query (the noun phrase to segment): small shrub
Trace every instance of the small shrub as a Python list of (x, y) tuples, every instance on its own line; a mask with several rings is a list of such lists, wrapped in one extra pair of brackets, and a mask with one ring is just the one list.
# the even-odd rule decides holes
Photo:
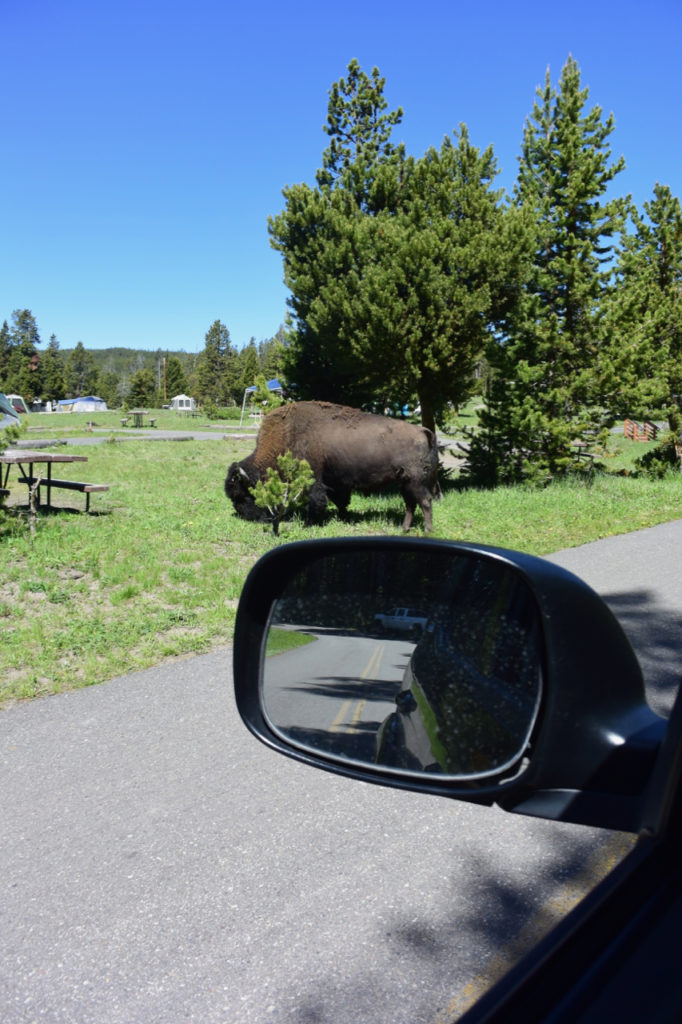
[(222, 420), (231, 420), (240, 421), (242, 414), (241, 407), (235, 406), (231, 406), (227, 407), (218, 407), (218, 418)]
[(314, 475), (306, 459), (297, 460), (290, 451), (277, 457), (278, 469), (268, 468), (265, 481), (259, 480), (250, 491), (258, 507), (267, 510), (272, 521), (274, 534), (278, 534), (279, 524), (284, 515), (305, 503), (308, 493), (314, 482)]
[(680, 471), (681, 465), (677, 449), (676, 436), (669, 432), (657, 446), (635, 461), (636, 472), (654, 479), (660, 479), (672, 471)]

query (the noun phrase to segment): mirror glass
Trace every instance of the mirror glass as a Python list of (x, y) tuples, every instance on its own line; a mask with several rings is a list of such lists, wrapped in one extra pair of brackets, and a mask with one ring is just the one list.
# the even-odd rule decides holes
[(431, 549), (421, 552), (372, 549), (322, 556), (301, 568), (272, 607), (262, 658), (261, 695), (265, 715), (272, 730), (301, 749), (335, 759), (380, 767), (385, 770), (467, 779), (498, 773), (518, 762), (527, 747), (540, 702), (542, 686), (542, 646), (539, 616), (531, 589), (516, 570), (493, 556)]

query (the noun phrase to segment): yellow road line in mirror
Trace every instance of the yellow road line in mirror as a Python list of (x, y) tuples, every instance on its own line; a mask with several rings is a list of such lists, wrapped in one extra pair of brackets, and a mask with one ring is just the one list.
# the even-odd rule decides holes
[(352, 717), (351, 723), (350, 727), (348, 731), (355, 731), (355, 727), (358, 723), (362, 715), (366, 703), (365, 699), (361, 699), (363, 700), (358, 701), (356, 709)]
[(379, 665), (385, 649), (385, 644), (382, 644), (375, 649), (369, 662), (365, 669), (361, 674), (361, 678), (375, 678), (378, 671)]
[(338, 729), (341, 723), (346, 718), (346, 714), (352, 703), (352, 699), (348, 698), (342, 705), (340, 710), (331, 724), (329, 731), (334, 733)]
[[(385, 644), (381, 644), (374, 649), (367, 665), (361, 674), (360, 679), (372, 679), (376, 678), (385, 648)], [(344, 702), (329, 728), (329, 732), (335, 732), (339, 730), (341, 723), (345, 721), (354, 699), (350, 698)], [(345, 732), (354, 732), (364, 710), (366, 701), (364, 698), (357, 701), (356, 707), (351, 719), (346, 728)]]

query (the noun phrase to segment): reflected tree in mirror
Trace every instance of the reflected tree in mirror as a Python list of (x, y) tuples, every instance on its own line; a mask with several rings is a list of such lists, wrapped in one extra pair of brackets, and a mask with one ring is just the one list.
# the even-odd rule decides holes
[(296, 746), (332, 758), (380, 766), (386, 770), (474, 780), (516, 766), (527, 747), (539, 707), (542, 679), (542, 650), (539, 617), (532, 592), (517, 570), (491, 555), (430, 549), (393, 554), (379, 549), (322, 556), (300, 569), (271, 610), (261, 682), (264, 711), (271, 729)]

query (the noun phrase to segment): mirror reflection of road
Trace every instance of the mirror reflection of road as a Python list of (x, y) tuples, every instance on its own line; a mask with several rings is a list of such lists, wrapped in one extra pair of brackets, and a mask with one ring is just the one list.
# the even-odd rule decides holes
[(338, 634), (332, 631), (306, 629), (305, 633), (314, 638), (313, 642), (268, 659), (265, 670), (264, 691), (268, 715), (273, 725), (300, 744), (366, 761), (374, 759), (376, 735), (384, 719), (395, 710), (395, 697), (400, 689), (404, 671), (414, 647), (409, 641)]

